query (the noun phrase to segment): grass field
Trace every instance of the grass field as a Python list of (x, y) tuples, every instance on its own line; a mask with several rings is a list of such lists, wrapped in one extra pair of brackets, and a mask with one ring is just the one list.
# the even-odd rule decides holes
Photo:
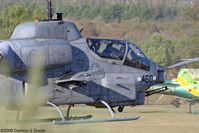
[[(1, 118), (0, 129), (18, 129), (16, 130), (25, 129), (32, 129), (36, 129), (35, 132), (40, 132), (51, 133), (111, 133), (198, 133), (199, 123), (199, 115), (193, 115), (186, 113), (190, 110), (188, 105), (183, 105), (179, 108), (175, 108), (174, 106), (170, 105), (142, 105), (144, 106), (130, 107), (126, 107), (122, 113), (116, 113), (116, 116), (126, 117), (129, 116), (134, 116), (139, 115), (140, 119), (132, 121), (114, 122), (90, 123), (77, 124), (63, 125), (56, 125), (51, 122), (51, 118), (58, 118), (59, 116), (55, 109), (50, 107), (43, 107), (38, 110), (35, 114), (30, 116), (33, 120), (34, 119), (50, 120), (46, 122), (25, 122), (21, 123), (17, 122), (11, 122), (8, 120), (14, 120), (16, 116), (16, 112), (12, 111), (7, 111), (3, 108), (1, 108)], [(71, 109), (71, 116), (80, 116), (91, 115), (94, 117), (91, 119), (101, 118), (105, 118), (110, 117), (108, 110), (104, 109), (97, 109), (92, 107), (82, 106), (76, 106)], [(62, 106), (62, 110), (67, 109)]]

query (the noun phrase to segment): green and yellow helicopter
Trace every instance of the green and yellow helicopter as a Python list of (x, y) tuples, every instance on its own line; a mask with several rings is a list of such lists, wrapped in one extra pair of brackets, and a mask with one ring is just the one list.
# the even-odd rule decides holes
[[(195, 102), (199, 102), (199, 69), (180, 69), (180, 70), (176, 79), (168, 80), (167, 79), (164, 83), (155, 85), (149, 88), (146, 92), (146, 96), (148, 96), (156, 93), (168, 95), (172, 95), (185, 99), (190, 102), (190, 111), (192, 114), (196, 114), (195, 111)], [(180, 103), (179, 104), (178, 100), (175, 100), (171, 103), (177, 107), (179, 107)]]

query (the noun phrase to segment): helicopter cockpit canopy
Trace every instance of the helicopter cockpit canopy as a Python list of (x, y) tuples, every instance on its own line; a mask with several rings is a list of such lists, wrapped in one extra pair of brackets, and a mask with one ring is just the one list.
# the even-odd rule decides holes
[(75, 24), (71, 22), (65, 21), (40, 21), (38, 22), (29, 22), (23, 23), (17, 26), (14, 31), (11, 37), (11, 39), (62, 39), (70, 41), (78, 40), (78, 39), (82, 38), (82, 36), (79, 31)]
[(126, 46), (125, 42), (119, 40), (103, 39), (94, 39), (88, 38), (87, 41), (89, 48), (99, 56), (103, 58), (119, 60), (122, 60), (124, 58), (125, 50), (126, 50)]
[(90, 50), (91, 50), (100, 57), (103, 58), (108, 59), (112, 59), (117, 60), (124, 61), (123, 64), (128, 66), (137, 68), (145, 70), (149, 70), (150, 68), (150, 60), (139, 47), (132, 43), (127, 41), (121, 40), (102, 39), (87, 38), (87, 43)]
[(128, 50), (127, 55), (124, 62), (124, 65), (130, 66), (146, 70), (150, 70), (150, 60), (144, 53), (140, 48), (131, 42), (127, 42), (128, 44)]

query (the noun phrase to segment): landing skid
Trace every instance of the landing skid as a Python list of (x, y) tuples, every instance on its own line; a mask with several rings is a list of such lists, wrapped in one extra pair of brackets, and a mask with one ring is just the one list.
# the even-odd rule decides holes
[(67, 119), (69, 118), (69, 114), (71, 106), (72, 105), (69, 105), (66, 116), (68, 117), (65, 118), (62, 112), (59, 108), (59, 107), (54, 104), (55, 103), (48, 102), (46, 103), (56, 108), (59, 113), (61, 117), (61, 120), (57, 121), (58, 120), (53, 120), (53, 123), (56, 124), (69, 124), (82, 123), (86, 123), (101, 122), (105, 122), (120, 121), (127, 121), (139, 119), (139, 116), (129, 117), (122, 117), (124, 118), (117, 117), (119, 118), (115, 117), (115, 116), (113, 111), (109, 105), (105, 101), (101, 101), (101, 103), (105, 105), (109, 110), (111, 114), (111, 118), (103, 119), (90, 120), (86, 120), (80, 119), (82, 120), (77, 120)]
[(68, 124), (83, 123), (87, 123), (102, 122), (106, 122), (121, 121), (126, 121), (135, 120), (139, 118), (139, 116), (134, 116), (136, 117), (131, 117), (117, 118), (111, 118), (103, 119), (89, 120), (65, 120), (57, 121), (53, 121), (54, 124)]

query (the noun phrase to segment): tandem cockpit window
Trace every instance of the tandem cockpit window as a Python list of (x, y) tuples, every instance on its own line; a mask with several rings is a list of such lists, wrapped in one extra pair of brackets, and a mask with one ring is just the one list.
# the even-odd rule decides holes
[(89, 49), (90, 49), (99, 56), (103, 58), (111, 59), (122, 60), (124, 57), (125, 52), (126, 48), (126, 45), (124, 41), (120, 40), (103, 39), (95, 39), (87, 38), (87, 43), (89, 47)]
[[(89, 49), (93, 51), (94, 53), (103, 58), (110, 59), (123, 60), (125, 57), (124, 64), (124, 65), (128, 66), (145, 70), (149, 71), (150, 69), (150, 60), (139, 47), (132, 43), (127, 41), (120, 40), (102, 39), (87, 38), (87, 42)], [(126, 49), (126, 45), (128, 50), (126, 54), (125, 55)]]
[(139, 47), (134, 44), (130, 42), (128, 42), (128, 50), (126, 58), (125, 57), (124, 65), (130, 66), (141, 69), (149, 71), (150, 69), (150, 60)]

